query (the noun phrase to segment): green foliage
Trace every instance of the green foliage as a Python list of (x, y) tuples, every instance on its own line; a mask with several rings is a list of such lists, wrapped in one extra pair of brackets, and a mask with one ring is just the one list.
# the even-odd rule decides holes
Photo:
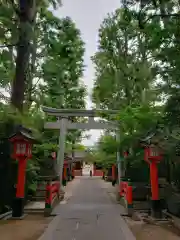
[(107, 136), (102, 136), (99, 140), (95, 149), (88, 150), (87, 161), (91, 163), (95, 163), (105, 169), (111, 167), (112, 165), (112, 164), (116, 163), (116, 154), (117, 144), (114, 137), (109, 135), (105, 135)]
[[(136, 9), (132, 5), (136, 2), (140, 3), (140, 1), (129, 1), (123, 3), (123, 7), (108, 15), (103, 21), (99, 30), (99, 43), (98, 50), (92, 58), (95, 66), (96, 74), (94, 81), (94, 87), (92, 96), (94, 104), (99, 108), (108, 109), (116, 109), (120, 111), (116, 117), (104, 116), (107, 120), (115, 120), (119, 125), (120, 136), (119, 147), (122, 156), (123, 151), (129, 150), (129, 156), (125, 160), (124, 165), (127, 175), (130, 170), (138, 167), (140, 172), (143, 161), (143, 151), (139, 145), (139, 140), (145, 136), (150, 132), (156, 132), (159, 143), (170, 164), (177, 161), (179, 156), (179, 132), (180, 134), (179, 123), (179, 76), (180, 62), (178, 57), (179, 53), (179, 17), (174, 14), (179, 14), (179, 7), (175, 1), (167, 1), (163, 2), (153, 1), (142, 1)], [(96, 152), (97, 157), (102, 162), (109, 162), (113, 153), (115, 155), (116, 148), (110, 147), (115, 152), (108, 151), (108, 147), (115, 141), (109, 132), (109, 145), (101, 136)], [(103, 136), (107, 138), (107, 133)]]
[[(12, 132), (14, 124), (21, 124), (32, 129), (34, 135), (42, 143), (33, 145), (33, 158), (28, 162), (27, 171), (27, 187), (32, 193), (36, 188), (36, 180), (38, 176), (42, 165), (49, 157), (52, 151), (57, 151), (58, 143), (59, 131), (48, 130), (44, 131), (44, 125), (45, 121), (57, 119), (44, 116), (41, 110), (41, 105), (59, 108), (63, 107), (68, 108), (85, 108), (85, 104), (86, 88), (80, 80), (83, 76), (84, 64), (83, 66), (84, 45), (79, 31), (76, 27), (73, 21), (69, 18), (56, 18), (49, 9), (50, 4), (57, 8), (61, 2), (57, 0), (49, 1), (36, 1), (37, 5), (37, 10), (34, 19), (31, 23), (31, 34), (29, 34), (30, 55), (26, 63), (28, 66), (28, 73), (26, 77), (26, 85), (24, 89), (19, 86), (24, 93), (24, 102), (23, 100), (24, 110), (22, 115), (14, 109), (9, 104), (12, 91), (12, 81), (14, 78), (16, 68), (15, 61), (17, 54), (16, 47), (19, 37), (19, 15), (15, 12), (16, 2), (12, 7), (12, 1), (8, 1), (0, 0), (0, 73), (1, 77), (0, 84), (1, 91), (0, 98), (0, 124), (1, 130), (0, 135), (0, 139), (7, 138)], [(72, 148), (83, 149), (83, 146), (79, 145), (82, 131), (72, 131), (68, 134), (66, 143), (67, 151), (72, 151)], [(26, 27), (25, 31), (29, 31)], [(79, 119), (71, 119), (74, 121)]]
[(101, 108), (108, 108), (119, 109), (130, 104), (139, 104), (143, 101), (148, 101), (150, 97), (152, 100), (156, 100), (155, 95), (150, 93), (156, 90), (152, 86), (153, 77), (152, 62), (147, 58), (147, 54), (144, 49), (146, 42), (145, 34), (139, 30), (136, 21), (133, 10), (126, 11), (121, 9), (118, 9), (104, 20), (99, 31), (99, 45), (98, 52), (92, 58), (95, 64), (96, 74), (95, 84), (93, 92), (93, 99), (95, 104), (100, 105)]
[(108, 154), (110, 155), (116, 152), (117, 148), (117, 144), (115, 138), (113, 136), (109, 135), (106, 135), (102, 136), (99, 140), (99, 141), (97, 145), (98, 149), (108, 155)]

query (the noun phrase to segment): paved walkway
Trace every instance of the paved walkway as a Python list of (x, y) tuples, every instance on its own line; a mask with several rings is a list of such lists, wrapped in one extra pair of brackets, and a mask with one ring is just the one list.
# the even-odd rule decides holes
[(103, 188), (104, 182), (100, 179), (92, 177), (79, 177), (78, 179), (73, 181), (78, 181), (78, 183), (73, 190), (71, 198), (67, 202), (67, 204), (65, 200), (64, 204), (60, 204), (55, 208), (53, 212), (56, 216), (51, 223), (43, 235), (39, 240), (105, 240), (135, 240), (131, 232), (128, 228), (126, 224), (120, 215), (123, 211), (123, 209), (120, 205), (113, 203), (109, 196), (108, 197), (107, 189)]

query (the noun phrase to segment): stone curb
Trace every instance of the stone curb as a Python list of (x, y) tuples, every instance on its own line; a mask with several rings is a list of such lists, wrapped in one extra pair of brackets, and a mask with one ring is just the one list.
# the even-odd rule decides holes
[(128, 226), (126, 222), (123, 218), (124, 217), (120, 217), (120, 222), (121, 230), (123, 234), (125, 239), (123, 240), (136, 240), (136, 238), (133, 234), (129, 227)]
[[(121, 216), (123, 213), (121, 214), (120, 215), (120, 219), (119, 217), (120, 221), (119, 219), (120, 223), (120, 227), (122, 232), (124, 236), (124, 240), (136, 240), (136, 238), (133, 234), (131, 230), (123, 217), (124, 216)], [(114, 203), (118, 204), (120, 202), (117, 199), (117, 190), (119, 189), (116, 189), (116, 191), (111, 193), (113, 195), (109, 197), (112, 198)], [(124, 215), (126, 212), (126, 211), (124, 207), (125, 206), (120, 205), (124, 208)], [(107, 193), (108, 188), (111, 188), (111, 186), (107, 187), (106, 189), (107, 194), (108, 192)], [(105, 185), (107, 186), (107, 184)]]
[(58, 222), (59, 216), (54, 217), (53, 219), (49, 224), (47, 228), (46, 228), (44, 232), (40, 237), (40, 238), (37, 239), (39, 240), (51, 240), (55, 239), (53, 237), (53, 233), (55, 232), (59, 222), (59, 220)]

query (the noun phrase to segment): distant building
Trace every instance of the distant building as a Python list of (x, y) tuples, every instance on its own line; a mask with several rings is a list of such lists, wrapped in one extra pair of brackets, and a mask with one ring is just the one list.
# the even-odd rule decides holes
[(74, 163), (74, 168), (76, 172), (75, 174), (78, 175), (82, 175), (83, 163), (85, 162), (86, 156), (86, 151), (75, 151), (72, 157), (72, 153), (70, 153), (69, 152), (68, 157), (72, 159), (68, 161), (70, 161)]

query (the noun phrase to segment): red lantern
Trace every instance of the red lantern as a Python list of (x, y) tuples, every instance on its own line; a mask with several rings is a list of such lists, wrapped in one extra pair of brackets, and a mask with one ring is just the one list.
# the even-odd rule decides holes
[(56, 159), (56, 152), (52, 152), (51, 155), (53, 159)]
[(15, 135), (10, 138), (10, 141), (13, 145), (13, 149), (12, 158), (17, 159), (27, 157), (27, 158), (31, 158), (32, 156), (32, 142), (27, 138), (20, 134), (19, 135)]
[(146, 146), (145, 151), (144, 160), (149, 163), (152, 162), (157, 162), (157, 163), (162, 159), (162, 155), (158, 147), (154, 145), (151, 145), (147, 147)]
[(123, 154), (125, 159), (126, 158), (128, 157), (128, 151), (125, 151)]
[(64, 160), (64, 166), (67, 167), (68, 165), (68, 161), (66, 160)]

